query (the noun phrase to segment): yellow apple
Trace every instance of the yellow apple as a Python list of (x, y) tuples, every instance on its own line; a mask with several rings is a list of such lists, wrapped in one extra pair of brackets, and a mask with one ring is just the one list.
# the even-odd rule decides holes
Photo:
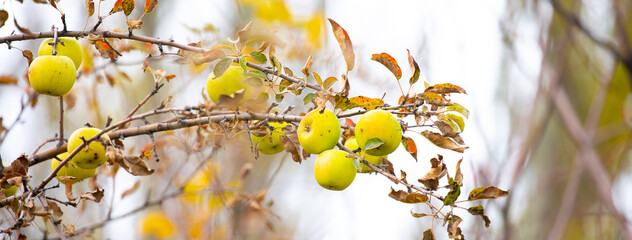
[(284, 144), (280, 141), (280, 137), (285, 135), (282, 130), (282, 128), (290, 123), (285, 123), (270, 122), (269, 124), (274, 128), (267, 135), (260, 137), (251, 134), (252, 139), (253, 143), (257, 146), (260, 152), (266, 154), (275, 154), (280, 152), (284, 150)]
[(212, 72), (207, 79), (207, 92), (212, 102), (218, 103), (220, 95), (229, 95), (233, 94), (239, 90), (245, 89), (244, 99), (248, 99), (252, 91), (252, 87), (246, 81), (246, 77), (242, 68), (238, 66), (230, 66), (222, 75), (216, 78)]
[(74, 86), (76, 75), (76, 69), (74, 64), (71, 59), (65, 56), (37, 56), (32, 62), (28, 70), (28, 78), (31, 85), (34, 90), (39, 93), (42, 94), (54, 96), (61, 96), (66, 94)]
[(200, 191), (209, 187), (211, 183), (211, 177), (213, 177), (212, 172), (208, 169), (201, 169), (194, 174), (185, 184), (183, 188), (183, 193), (184, 191), (183, 199), (190, 202), (201, 202), (204, 194), (199, 192)]
[(376, 138), (382, 141), (383, 144), (375, 148), (365, 150), (365, 152), (370, 155), (379, 156), (387, 155), (396, 150), (400, 143), (402, 138), (402, 134), (401, 127), (397, 119), (390, 113), (384, 110), (378, 109), (369, 111), (361, 116), (356, 125), (355, 130), (355, 135), (358, 145), (364, 150), (367, 142), (371, 139)]
[[(381, 159), (386, 156), (374, 156), (364, 153), (364, 151), (360, 151), (356, 153), (362, 157), (370, 163), (374, 164), (375, 165), (381, 164)], [(344, 146), (352, 151), (360, 148), (355, 137), (351, 137), (345, 142)], [(372, 169), (364, 164), (361, 164), (361, 168), (357, 170), (360, 173), (368, 173), (373, 171)]]
[(145, 215), (142, 219), (140, 223), (140, 231), (142, 236), (146, 238), (153, 239), (170, 239), (174, 237), (175, 232), (175, 228), (174, 226), (165, 213), (161, 210), (152, 210)]
[(348, 153), (344, 151), (336, 149), (329, 149), (319, 154), (314, 163), (314, 172), (315, 178), (319, 185), (327, 189), (339, 191), (347, 188), (353, 181), (356, 175), (356, 168), (354, 164), (354, 158), (347, 157)]
[(297, 133), (300, 144), (307, 152), (314, 154), (319, 154), (324, 151), (333, 148), (337, 143), (341, 133), (340, 124), (337, 117), (332, 111), (325, 109), (322, 113), (317, 108), (304, 116), (299, 125)]
[[(69, 181), (73, 184), (94, 176), (96, 172), (96, 168), (90, 169), (84, 169), (79, 167), (75, 165), (69, 161), (66, 166), (64, 166), (58, 171), (56, 175), (58, 180), (62, 181), (64, 176), (70, 176), (75, 178)], [(51, 162), (51, 171), (55, 169), (59, 164), (60, 160), (53, 158)], [(67, 157), (69, 153), (65, 152), (57, 156), (59, 159), (63, 160)]]
[[(83, 54), (82, 49), (78, 41), (75, 38), (63, 37), (58, 38), (63, 42), (63, 45), (58, 42), (56, 48), (57, 55), (66, 56), (72, 59), (76, 69), (78, 69), (82, 62)], [(52, 45), (48, 44), (54, 40), (51, 38), (43, 41), (40, 45), (38, 51), (38, 56), (52, 55)]]
[[(96, 168), (101, 165), (107, 161), (106, 151), (104, 146), (101, 141), (105, 142), (109, 142), (110, 141), (109, 137), (105, 134), (100, 136), (101, 142), (99, 139), (98, 139), (89, 143), (87, 148), (85, 147), (78, 152), (73, 158), (70, 162), (78, 167), (86, 169), (91, 169)], [(80, 137), (84, 137), (86, 141), (87, 140), (94, 136), (102, 130), (95, 128), (82, 127), (74, 131), (69, 138), (67, 146), (67, 151), (72, 152), (84, 142)]]

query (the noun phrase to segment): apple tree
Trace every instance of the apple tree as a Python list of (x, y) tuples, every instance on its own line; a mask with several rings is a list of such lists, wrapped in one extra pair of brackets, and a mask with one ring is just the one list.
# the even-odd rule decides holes
[[(398, 62), (388, 53), (374, 53), (371, 59), (392, 73), (402, 95), (397, 102), (385, 102), (382, 96), (350, 96), (351, 88), (363, 88), (358, 79), (351, 79), (356, 59), (351, 37), (335, 20), (322, 18), (323, 24), (328, 22), (344, 58), (344, 71), (337, 76), (320, 76), (311, 56), (305, 60), (302, 69), (292, 69), (284, 64), (284, 58), (290, 58), (274, 33), (259, 30), (256, 22), (246, 23), (236, 33), (221, 38), (187, 43), (138, 34), (143, 24), (152, 24), (147, 18), (160, 3), (156, 0), (138, 1), (85, 1), (87, 19), (85, 29), (69, 29), (61, 5), (69, 2), (35, 1), (58, 11), (61, 21), (50, 29), (34, 30), (19, 26), (19, 16), (12, 16), (18, 32), (0, 37), (0, 43), (12, 51), (20, 51), (28, 70), (1, 77), (0, 84), (21, 87), (23, 94), (20, 114), (13, 120), (0, 118), (0, 144), (8, 144), (16, 136), (8, 135), (20, 121), (37, 121), (37, 119), (21, 119), (22, 112), (48, 102), (45, 108), (57, 110), (58, 133), (28, 147), (34, 150), (15, 159), (7, 159), (0, 175), (0, 207), (11, 218), (2, 225), (2, 234), (8, 238), (22, 238), (41, 235), (60, 239), (96, 237), (100, 228), (118, 219), (135, 214), (144, 216), (140, 224), (142, 234), (155, 238), (229, 238), (228, 229), (245, 224), (263, 224), (264, 230), (272, 232), (279, 219), (272, 209), (273, 199), (266, 196), (265, 186), (254, 190), (243, 184), (245, 178), (262, 176), (262, 169), (252, 167), (264, 155), (285, 154), (300, 168), (303, 161), (314, 161), (314, 178), (320, 186), (333, 191), (342, 191), (352, 184), (357, 174), (373, 174), (393, 183), (391, 189), (374, 189), (385, 192), (396, 202), (425, 205), (428, 212), (411, 212), (411, 218), (432, 218), (433, 227), (423, 231), (423, 239), (434, 239), (434, 230), (446, 231), (450, 238), (461, 239), (465, 237), (459, 226), (462, 214), (478, 215), (487, 227), (490, 222), (479, 200), (506, 197), (508, 192), (493, 186), (467, 186), (473, 191), (462, 194), (461, 189), (465, 184), (460, 167), (464, 158), (449, 165), (439, 151), (433, 159), (418, 159), (430, 162), (431, 167), (424, 176), (407, 176), (405, 169), (396, 173), (389, 155), (401, 145), (409, 153), (411, 161), (417, 161), (417, 143), (408, 134), (417, 134), (446, 151), (462, 153), (468, 148), (460, 134), (464, 129), (469, 111), (450, 97), (456, 94), (466, 94), (465, 89), (450, 83), (430, 84), (420, 79), (420, 66), (409, 51), (407, 60), (411, 74), (405, 76)], [(145, 190), (146, 202), (122, 215), (112, 215), (113, 202), (104, 199), (109, 190), (113, 198), (115, 190), (102, 187), (104, 181), (113, 181), (116, 174), (124, 171), (137, 182), (118, 197), (123, 198)], [(121, 116), (111, 116), (97, 107), (109, 103), (99, 101), (94, 95), (96, 91), (85, 86), (96, 83), (125, 89), (119, 81), (128, 81), (131, 92), (146, 94), (135, 99), (133, 108), (116, 108)], [(168, 87), (178, 82), (192, 82), (178, 76), (173, 68), (184, 68), (194, 72), (208, 71), (204, 87), (198, 90), (201, 100), (175, 104), (172, 99), (185, 91)], [(142, 76), (131, 76), (117, 66), (124, 57), (135, 58), (134, 68), (143, 70)], [(272, 15), (260, 15), (261, 19), (282, 19), (285, 11), (281, 1), (273, 1), (268, 7), (276, 12)], [(70, 222), (72, 216), (93, 214), (96, 209), (106, 212), (105, 217), (88, 222)], [(222, 164), (230, 160), (234, 150), (248, 152), (252, 158), (236, 160), (229, 170)], [(40, 41), (39, 49), (20, 49), (13, 44), (20, 41)], [(125, 22), (127, 29), (105, 28), (103, 24), (105, 20)], [(10, 18), (7, 10), (0, 10), (0, 28)], [(73, 120), (88, 114), (92, 120), (78, 124)], [(280, 107), (284, 98), (301, 104)], [(38, 165), (50, 165), (46, 172), (32, 170)], [(236, 173), (227, 181), (220, 180), (225, 172)], [(249, 223), (239, 223), (230, 219), (256, 219)], [(411, 89), (419, 84), (424, 91), (416, 93)], [(177, 208), (177, 214), (168, 214), (169, 209)], [(130, 84), (148, 78), (145, 84)], [(140, 179), (152, 179), (142, 185)]]

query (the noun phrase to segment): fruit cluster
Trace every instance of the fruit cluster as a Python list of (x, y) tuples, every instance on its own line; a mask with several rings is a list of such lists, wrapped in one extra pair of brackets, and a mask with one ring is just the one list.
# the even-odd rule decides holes
[[(341, 126), (336, 115), (330, 109), (315, 109), (305, 115), (299, 124), (297, 132), (299, 143), (306, 152), (312, 154), (318, 154), (314, 164), (314, 175), (319, 185), (330, 190), (344, 190), (352, 183), (357, 173), (367, 173), (373, 170), (364, 164), (360, 164), (353, 155), (341, 150), (333, 149), (337, 144), (341, 136)], [(347, 139), (344, 146), (353, 151), (360, 157), (372, 164), (380, 164), (382, 159), (397, 149), (402, 139), (402, 132), (400, 124), (396, 118), (388, 111), (378, 109), (366, 112), (359, 119), (355, 128), (355, 136)], [(246, 83), (246, 77), (242, 68), (238, 66), (231, 66), (218, 78), (212, 72), (207, 81), (207, 90), (210, 100), (218, 104), (221, 95), (231, 96), (239, 91), (244, 91), (244, 99), (249, 99), (253, 87)], [(262, 134), (251, 133), (252, 142), (262, 154), (275, 154), (284, 151), (284, 145), (280, 138), (286, 134), (281, 129), (290, 123), (270, 122), (269, 130)]]
[[(91, 142), (77, 152), (68, 163), (59, 170), (56, 175), (57, 179), (61, 182), (73, 184), (94, 176), (96, 172), (96, 168), (103, 164), (107, 161), (106, 150), (104, 143), (111, 141), (107, 135), (101, 135), (99, 139)], [(69, 154), (82, 145), (84, 141), (89, 139), (98, 134), (101, 130), (97, 128), (82, 127), (74, 131), (69, 138), (67, 146), (67, 152), (58, 155), (51, 163), (51, 168), (52, 170), (56, 169), (60, 162), (67, 158)]]
[(55, 50), (55, 55), (53, 55), (53, 39), (48, 39), (42, 42), (38, 51), (38, 56), (31, 63), (28, 70), (28, 78), (32, 87), (37, 93), (54, 96), (62, 96), (69, 92), (75, 83), (77, 69), (81, 64), (83, 55), (81, 47), (76, 39), (72, 38), (60, 37), (56, 43)]

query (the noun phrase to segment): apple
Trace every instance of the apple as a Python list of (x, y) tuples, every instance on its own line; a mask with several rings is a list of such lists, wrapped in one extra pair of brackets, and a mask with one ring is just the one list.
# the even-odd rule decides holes
[[(63, 46), (59, 41), (56, 46), (56, 51), (57, 55), (65, 56), (70, 58), (73, 62), (76, 69), (78, 69), (82, 62), (83, 54), (82, 49), (79, 43), (75, 38), (65, 37), (59, 37), (59, 40), (63, 42)], [(43, 41), (40, 45), (38, 51), (38, 56), (52, 55), (52, 45), (48, 44), (54, 40), (51, 38)]]
[[(98, 139), (89, 143), (86, 149), (86, 146), (78, 152), (73, 158), (70, 162), (76, 166), (82, 168), (87, 169), (91, 169), (96, 168), (106, 162), (108, 158), (107, 159), (105, 147), (101, 142), (109, 142), (110, 138), (105, 134), (100, 136), (100, 140)], [(72, 152), (84, 142), (80, 137), (84, 137), (86, 141), (87, 140), (94, 136), (102, 130), (95, 128), (82, 127), (74, 131), (69, 138), (67, 146), (67, 151)]]
[[(367, 112), (360, 117), (355, 128), (355, 136), (360, 147), (368, 154), (375, 156), (380, 156), (387, 155), (396, 150), (400, 143), (402, 138), (402, 132), (401, 127), (397, 119), (390, 113), (381, 109), (375, 109)], [(365, 146), (368, 140), (377, 138), (383, 142), (383, 144), (375, 148), (365, 150)]]
[(61, 96), (66, 94), (74, 85), (76, 77), (76, 69), (74, 64), (71, 59), (65, 56), (61, 56), (39, 56), (34, 59), (28, 69), (28, 78), (31, 85), (34, 90), (39, 93), (42, 94), (54, 96)]
[[(57, 172), (56, 176), (58, 180), (62, 181), (64, 176), (70, 176), (75, 178), (69, 181), (73, 184), (94, 176), (96, 172), (96, 168), (90, 169), (84, 169), (79, 167), (75, 165), (69, 161), (66, 166), (64, 166)], [(51, 170), (53, 170), (60, 164), (60, 160), (53, 158), (51, 162)], [(59, 159), (63, 160), (67, 157), (69, 153), (65, 152), (57, 156)]]
[(357, 170), (354, 164), (354, 158), (347, 157), (348, 153), (344, 151), (336, 149), (329, 149), (319, 154), (314, 163), (314, 172), (315, 178), (319, 185), (327, 189), (339, 191), (346, 189), (353, 181), (356, 175)]
[(274, 128), (267, 135), (260, 137), (251, 134), (252, 139), (253, 143), (257, 146), (259, 151), (262, 153), (272, 155), (270, 154), (274, 154), (284, 151), (284, 144), (280, 140), (281, 136), (285, 135), (281, 129), (285, 126), (290, 124), (288, 123), (284, 123), (270, 122), (269, 125)]
[(242, 89), (245, 89), (244, 99), (248, 99), (252, 91), (252, 87), (246, 81), (246, 77), (242, 68), (238, 66), (230, 66), (222, 75), (216, 78), (212, 72), (207, 79), (207, 92), (212, 102), (218, 103), (220, 95), (230, 95)]
[(169, 219), (167, 215), (161, 210), (152, 210), (146, 214), (142, 219), (139, 226), (141, 235), (145, 238), (150, 239), (170, 239), (174, 237), (175, 231), (175, 227)]
[(183, 199), (190, 202), (201, 202), (203, 198), (202, 193), (197, 193), (201, 190), (209, 187), (211, 182), (209, 181), (212, 176), (211, 172), (207, 169), (203, 169), (198, 171), (184, 184), (183, 191), (184, 192)]
[(337, 143), (341, 133), (340, 124), (335, 114), (331, 111), (327, 109), (321, 112), (320, 110), (316, 109), (304, 116), (299, 125), (297, 133), (300, 144), (307, 152), (314, 154), (319, 154), (324, 151), (333, 148)]
[[(357, 154), (362, 157), (367, 161), (375, 165), (381, 164), (381, 159), (386, 156), (375, 156), (367, 154), (360, 150)], [(352, 151), (360, 148), (355, 137), (351, 137), (345, 142), (344, 146)], [(357, 170), (360, 173), (368, 173), (373, 171), (371, 168), (364, 164), (361, 164), (361, 168)]]

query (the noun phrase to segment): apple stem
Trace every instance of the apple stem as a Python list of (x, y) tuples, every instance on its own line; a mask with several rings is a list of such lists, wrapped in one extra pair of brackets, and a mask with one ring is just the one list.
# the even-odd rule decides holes
[(57, 147), (61, 147), (64, 143), (63, 128), (63, 112), (64, 114), (63, 105), (63, 96), (60, 96), (58, 97), (59, 101), (60, 112), (59, 131), (59, 141), (57, 145)]
[(52, 54), (53, 56), (57, 55), (56, 47), (58, 40), (59, 42), (57, 28), (54, 26), (52, 26), (53, 35), (52, 48)]

